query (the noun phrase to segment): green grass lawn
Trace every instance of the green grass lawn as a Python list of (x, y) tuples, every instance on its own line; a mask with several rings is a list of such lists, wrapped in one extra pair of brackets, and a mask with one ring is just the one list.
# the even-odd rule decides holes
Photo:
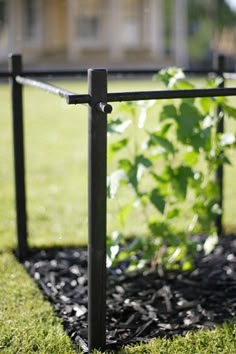
[[(59, 98), (31, 88), (26, 88), (24, 98), (25, 126), (26, 174), (27, 188), (27, 205), (29, 224), (29, 241), (31, 246), (72, 245), (85, 244), (87, 239), (87, 106), (68, 106)], [(54, 314), (51, 306), (43, 298), (38, 289), (15, 258), (10, 251), (16, 247), (12, 145), (10, 99), (8, 84), (1, 84), (0, 90), (0, 217), (0, 353), (21, 353), (28, 354), (36, 352), (48, 354), (73, 353), (74, 351), (68, 337), (64, 334), (61, 322)], [(148, 344), (123, 349), (120, 353), (219, 353), (232, 354), (236, 353), (236, 327), (234, 323), (211, 331), (202, 331), (190, 334), (185, 338), (177, 338), (173, 340), (156, 339)], [(236, 198), (236, 167), (230, 167), (226, 169), (225, 194), (225, 224), (228, 229), (235, 230), (236, 226), (234, 211), (234, 202)], [(148, 89), (153, 90), (157, 87), (157, 83), (141, 81), (125, 82), (113, 81), (109, 90), (114, 91), (143, 90)], [(108, 232), (117, 227), (116, 213), (117, 205), (108, 204)], [(87, 87), (85, 82), (79, 83), (75, 82), (56, 84), (80, 93), (86, 93)], [(133, 223), (131, 218), (127, 226), (127, 232), (134, 234), (140, 233), (140, 225)], [(233, 130), (232, 122), (227, 129)], [(118, 106), (114, 105), (114, 115)]]

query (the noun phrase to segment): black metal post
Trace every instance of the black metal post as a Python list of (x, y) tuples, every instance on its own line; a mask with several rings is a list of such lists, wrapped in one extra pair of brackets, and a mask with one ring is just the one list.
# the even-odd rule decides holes
[(27, 226), (26, 203), (25, 176), (24, 149), (24, 140), (23, 117), (23, 111), (22, 88), (20, 84), (16, 82), (16, 76), (21, 74), (22, 70), (22, 62), (21, 55), (10, 55), (9, 60), (9, 68), (12, 72), (11, 85), (12, 107), (13, 131), (14, 157), (15, 192), (16, 214), (16, 221), (18, 245), (18, 255), (21, 260), (25, 258), (27, 254), (28, 250), (27, 237)]
[[(224, 195), (223, 187), (224, 179), (224, 170), (223, 165), (219, 165), (217, 169), (216, 174), (216, 181), (218, 185), (219, 189), (219, 205), (222, 212), (221, 214), (217, 215), (216, 220), (216, 226), (217, 232), (219, 236), (223, 234), (223, 221), (222, 223), (223, 215), (223, 211), (224, 207), (223, 203)], [(218, 87), (220, 88), (224, 88), (225, 84), (224, 79), (225, 61), (225, 57), (222, 55), (217, 55), (215, 58), (215, 64), (217, 71), (218, 75), (222, 78), (222, 80)], [(217, 108), (217, 115), (219, 119), (218, 121), (217, 128), (217, 133), (224, 133), (224, 113), (223, 113), (221, 105), (220, 104)]]
[(89, 185), (88, 189), (89, 197), (89, 208), (88, 212), (89, 220), (88, 261), (88, 333), (89, 353), (94, 349), (105, 350), (106, 328), (105, 324), (106, 312), (106, 205), (107, 143), (107, 112), (110, 111), (106, 104), (107, 100), (107, 72), (103, 69), (89, 69), (88, 74), (89, 93), (91, 96), (91, 100), (89, 108), (89, 152), (88, 156), (89, 170)]

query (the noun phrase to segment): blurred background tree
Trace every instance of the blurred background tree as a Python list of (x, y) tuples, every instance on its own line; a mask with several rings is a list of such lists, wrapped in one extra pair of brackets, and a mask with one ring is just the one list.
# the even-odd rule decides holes
[(221, 52), (230, 56), (235, 56), (236, 26), (236, 13), (226, 0), (192, 0), (188, 2), (188, 30), (189, 39), (188, 44), (190, 63), (192, 65), (201, 63), (203, 65), (208, 65), (211, 61), (213, 51)]

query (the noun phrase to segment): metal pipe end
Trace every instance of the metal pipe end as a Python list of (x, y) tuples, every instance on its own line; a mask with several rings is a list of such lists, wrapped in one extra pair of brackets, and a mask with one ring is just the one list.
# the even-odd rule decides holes
[(107, 114), (110, 114), (112, 111), (112, 107), (111, 105), (107, 103), (99, 102), (98, 104), (97, 102), (96, 108), (97, 110)]

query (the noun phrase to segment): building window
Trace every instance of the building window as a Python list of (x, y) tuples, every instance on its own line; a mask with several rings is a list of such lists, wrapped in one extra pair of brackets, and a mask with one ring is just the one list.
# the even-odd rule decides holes
[(142, 28), (142, 18), (141, 14), (142, 10), (142, 1), (136, 0), (127, 0), (125, 3), (125, 9), (123, 17), (123, 24), (122, 28), (123, 38), (123, 43), (128, 47), (136, 47), (140, 45)]
[(85, 39), (95, 39), (98, 37), (99, 31), (99, 18), (95, 16), (79, 16), (78, 19), (78, 26), (77, 28), (79, 37)]
[(7, 49), (8, 51), (9, 42), (9, 38), (8, 11), (8, 7), (7, 0), (0, 0), (0, 58), (3, 54), (5, 56)]
[(130, 47), (139, 45), (140, 37), (140, 24), (136, 17), (129, 17), (127, 16), (124, 22), (123, 33), (123, 43)]
[(35, 39), (36, 36), (37, 38), (38, 26), (38, 22), (37, 5), (37, 1), (35, 0), (24, 0), (25, 19), (24, 24), (24, 34), (27, 39)]
[(103, 8), (104, 3), (100, 1), (94, 0), (78, 0), (78, 11), (76, 21), (76, 33), (77, 37), (80, 41), (89, 42), (93, 42), (101, 39), (102, 28)]

